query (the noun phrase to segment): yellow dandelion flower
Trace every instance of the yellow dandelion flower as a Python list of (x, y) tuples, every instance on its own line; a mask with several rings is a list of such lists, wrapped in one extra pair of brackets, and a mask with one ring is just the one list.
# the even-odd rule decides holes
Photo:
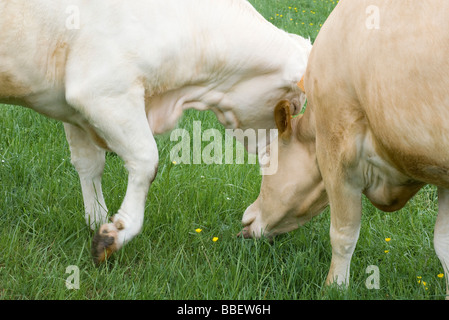
[(201, 228), (197, 228), (196, 230), (195, 228), (195, 232), (200, 233), (202, 232), (202, 229)]
[(445, 274), (441, 273), (437, 275), (438, 278), (442, 278), (445, 276), (443, 275)]
[(219, 238), (217, 237), (213, 237), (212, 241), (214, 242), (218, 241)]
[(172, 164), (176, 165), (178, 163), (176, 161), (172, 161)]
[(391, 238), (385, 238), (386, 243), (387, 242), (391, 241)]
[(389, 250), (385, 250), (384, 253), (389, 253)]

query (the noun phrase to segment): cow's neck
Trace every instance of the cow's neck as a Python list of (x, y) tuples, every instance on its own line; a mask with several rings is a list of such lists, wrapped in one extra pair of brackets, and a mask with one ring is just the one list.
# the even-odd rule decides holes
[[(238, 30), (223, 29), (219, 32), (214, 33), (213, 29), (199, 25), (195, 33), (203, 36), (193, 38), (186, 42), (191, 44), (170, 57), (159, 69), (157, 76), (147, 75), (151, 90), (147, 90), (147, 112), (150, 124), (155, 133), (161, 133), (173, 128), (184, 109), (193, 108), (199, 110), (211, 110), (216, 114), (219, 121), (228, 128), (241, 128), (240, 118), (235, 114), (235, 107), (243, 108), (247, 106), (237, 101), (251, 98), (251, 90), (259, 91), (264, 90), (262, 86), (258, 87), (257, 79), (266, 79), (270, 84), (270, 89), (275, 88), (277, 82), (295, 85), (301, 75), (296, 66), (298, 60), (304, 57), (303, 48), (295, 45), (289, 34), (276, 28), (266, 21), (256, 26), (257, 31), (249, 27)], [(269, 115), (259, 115), (265, 119), (271, 118), (272, 110), (253, 110), (259, 113), (269, 112)], [(266, 124), (266, 128), (271, 126)]]

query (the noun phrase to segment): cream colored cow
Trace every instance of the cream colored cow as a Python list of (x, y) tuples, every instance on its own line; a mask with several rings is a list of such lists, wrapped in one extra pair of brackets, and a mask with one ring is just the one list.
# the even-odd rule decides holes
[(424, 1), (384, 0), (341, 0), (320, 31), (311, 53), (305, 79), (305, 90), (309, 99), (304, 116), (291, 119), (289, 101), (279, 103), (275, 113), (279, 131), (279, 157), (277, 174), (263, 177), (260, 195), (243, 216), (244, 236), (274, 235), (294, 229), (322, 211), (330, 202), (332, 258), (327, 283), (347, 284), (349, 280), (350, 261), (359, 235), (362, 210), (362, 193), (378, 208), (385, 211), (394, 211), (403, 207), (412, 196), (426, 184), (438, 186), (439, 208), (434, 237), (435, 250), (444, 268), (446, 282), (449, 277), (449, 21), (449, 2), (445, 0)]
[[(296, 85), (306, 70), (307, 59), (311, 49), (310, 41), (283, 31), (268, 23), (246, 0), (94, 0), (16, 0), (0, 2), (0, 102), (26, 106), (40, 113), (64, 122), (73, 163), (79, 173), (86, 212), (86, 221), (93, 228), (100, 227), (94, 238), (92, 252), (97, 263), (139, 234), (143, 223), (145, 203), (149, 187), (156, 174), (158, 162), (158, 151), (153, 135), (172, 129), (185, 108), (212, 109), (227, 128), (258, 129), (275, 128), (273, 109), (280, 100), (299, 101), (300, 91)], [(101, 179), (105, 158), (105, 150), (112, 150), (122, 158), (129, 173), (126, 195), (118, 211), (107, 224), (108, 211), (101, 190)]]

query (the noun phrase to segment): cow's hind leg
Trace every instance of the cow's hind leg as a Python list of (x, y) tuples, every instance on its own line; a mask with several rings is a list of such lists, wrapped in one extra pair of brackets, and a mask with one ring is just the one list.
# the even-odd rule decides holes
[(126, 194), (119, 210), (111, 219), (111, 223), (103, 224), (94, 236), (91, 249), (94, 260), (97, 264), (105, 260), (109, 255), (118, 250), (137, 235), (140, 231), (143, 224), (145, 202), (150, 184), (156, 175), (158, 159), (158, 153), (157, 146), (151, 131), (146, 117), (144, 101), (144, 88), (138, 84), (132, 85), (126, 89), (126, 82), (117, 93), (101, 96), (92, 94), (89, 87), (80, 90), (75, 86), (76, 90), (72, 91), (68, 90), (67, 96), (70, 103), (85, 117), (100, 139), (103, 139), (106, 146), (124, 160), (125, 166), (128, 171), (128, 184)]
[(434, 233), (434, 245), (436, 253), (440, 260), (443, 266), (445, 276), (446, 284), (446, 299), (449, 300), (449, 189), (438, 188), (439, 204), (439, 208)]
[(101, 179), (103, 172), (105, 161), (105, 151), (94, 144), (88, 134), (80, 128), (69, 124), (64, 124), (67, 140), (69, 144), (71, 153), (71, 161), (79, 175), (85, 208), (85, 216), (86, 222), (92, 230), (107, 222), (107, 208), (102, 194)]

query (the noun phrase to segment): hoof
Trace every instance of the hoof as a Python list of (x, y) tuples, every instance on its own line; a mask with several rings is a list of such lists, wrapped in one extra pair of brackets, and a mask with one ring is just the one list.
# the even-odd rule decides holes
[(94, 236), (92, 242), (92, 246), (91, 251), (94, 261), (97, 266), (99, 265), (112, 255), (111, 254), (119, 249), (118, 240), (118, 235), (119, 229), (112, 223), (102, 225), (98, 231)]

